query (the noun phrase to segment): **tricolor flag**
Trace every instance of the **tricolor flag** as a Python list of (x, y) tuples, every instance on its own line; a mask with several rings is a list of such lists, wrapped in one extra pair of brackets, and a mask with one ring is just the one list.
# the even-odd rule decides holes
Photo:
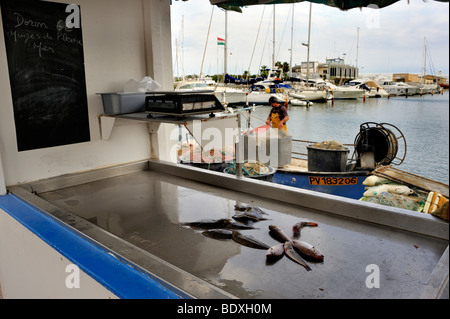
[(225, 45), (225, 39), (217, 37), (217, 45)]

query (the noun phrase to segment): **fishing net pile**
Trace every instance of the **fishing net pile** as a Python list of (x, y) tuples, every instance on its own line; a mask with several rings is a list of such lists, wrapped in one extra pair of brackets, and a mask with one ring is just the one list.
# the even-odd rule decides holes
[[(243, 164), (242, 171), (244, 176), (250, 177), (254, 177), (264, 175), (266, 175), (270, 173), (270, 168), (260, 162), (256, 161), (252, 161), (250, 162), (246, 162)], [(236, 163), (232, 163), (227, 167), (226, 172), (230, 174), (236, 174), (237, 168), (237, 167)]]
[(224, 147), (221, 149), (217, 149), (204, 150), (197, 144), (190, 143), (188, 144), (181, 144), (178, 151), (179, 160), (182, 162), (197, 163), (207, 163), (205, 164), (214, 163), (222, 163), (231, 162), (235, 160), (234, 147)]
[(426, 202), (426, 195), (421, 192), (413, 190), (406, 186), (398, 184), (386, 179), (375, 176), (370, 176), (362, 183), (368, 187), (361, 200), (368, 202), (415, 211), (422, 212)]
[(328, 140), (330, 141), (324, 141), (313, 145), (311, 146), (318, 149), (329, 150), (344, 150), (345, 148), (341, 142), (333, 140)]
[(423, 209), (425, 205), (425, 201), (423, 198), (406, 196), (387, 192), (383, 192), (373, 196), (365, 196), (360, 200), (368, 202), (379, 204), (387, 206), (401, 208), (413, 211), (423, 212)]
[(429, 192), (417, 189), (414, 189), (377, 176), (370, 176), (365, 180), (363, 184), (368, 187), (364, 195), (360, 200), (362, 201), (410, 210), (429, 214), (449, 221), (449, 216), (448, 199), (441, 194), (434, 192)]

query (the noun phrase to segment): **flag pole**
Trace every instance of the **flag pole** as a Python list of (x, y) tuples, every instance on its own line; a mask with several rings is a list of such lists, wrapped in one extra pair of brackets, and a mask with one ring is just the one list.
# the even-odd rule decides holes
[(228, 12), (229, 11), (225, 10), (225, 35), (224, 55), (224, 77), (223, 79), (225, 84), (225, 79), (227, 72), (227, 51), (228, 44), (227, 46), (228, 38)]

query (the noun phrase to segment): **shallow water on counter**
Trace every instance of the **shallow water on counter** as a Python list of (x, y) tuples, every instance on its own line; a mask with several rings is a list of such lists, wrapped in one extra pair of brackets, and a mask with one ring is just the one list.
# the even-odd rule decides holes
[[(150, 171), (145, 171), (107, 179), (44, 193), (38, 195), (60, 208), (88, 220), (106, 231), (183, 270), (235, 296), (242, 298), (414, 298), (420, 293), (420, 287), (432, 271), (448, 243), (437, 239), (404, 232), (326, 213), (310, 208), (275, 201), (264, 198)], [(270, 246), (280, 243), (269, 235), (268, 225), (276, 225), (288, 234), (292, 234), (292, 226), (300, 221), (313, 221), (320, 225), (316, 228), (306, 228), (302, 230), (301, 239), (317, 246), (325, 256), (324, 262), (307, 262), (313, 271), (308, 271), (285, 256), (273, 263), (266, 262), (265, 250), (248, 248), (230, 240), (217, 240), (203, 236), (201, 231), (183, 225), (183, 223), (211, 219), (232, 218), (236, 212), (234, 205), (241, 203), (250, 204), (264, 209), (269, 220), (254, 223), (254, 229), (240, 231), (245, 235), (250, 236)], [(382, 289), (367, 289), (366, 284), (366, 266), (375, 264), (382, 268)]]

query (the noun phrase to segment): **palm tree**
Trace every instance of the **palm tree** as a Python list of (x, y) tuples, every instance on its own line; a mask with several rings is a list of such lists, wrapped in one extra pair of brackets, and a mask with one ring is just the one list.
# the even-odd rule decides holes
[(286, 75), (288, 74), (290, 70), (290, 66), (289, 63), (285, 62), (284, 62), (282, 66), (283, 74)]
[(277, 76), (275, 77), (280, 77), (280, 75), (282, 67), (282, 63), (279, 61), (278, 60), (275, 64), (275, 68), (276, 67), (278, 68), (275, 75)]
[(267, 77), (268, 73), (266, 64), (265, 66), (264, 64), (262, 67), (261, 65), (261, 69), (260, 71), (261, 75), (263, 78)]

